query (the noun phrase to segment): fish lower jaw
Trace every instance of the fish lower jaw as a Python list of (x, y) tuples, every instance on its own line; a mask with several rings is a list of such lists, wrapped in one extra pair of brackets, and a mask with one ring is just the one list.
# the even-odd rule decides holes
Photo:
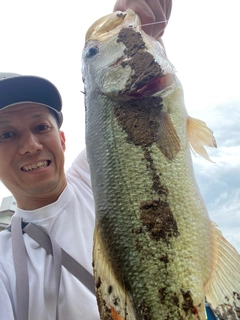
[(40, 169), (45, 168), (48, 166), (49, 166), (50, 162), (49, 160), (44, 160), (46, 161), (42, 161), (35, 163), (37, 164), (27, 165), (22, 167), (21, 170), (27, 172), (36, 170)]

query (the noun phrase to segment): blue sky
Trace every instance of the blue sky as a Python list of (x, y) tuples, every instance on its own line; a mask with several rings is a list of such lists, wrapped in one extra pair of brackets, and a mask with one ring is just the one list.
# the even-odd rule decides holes
[[(238, 42), (240, 26), (239, 15), (240, 4), (238, 0), (173, 0), (173, 11), (168, 27), (163, 38), (168, 56), (175, 67), (184, 89), (186, 106), (190, 115), (205, 121), (214, 132), (218, 145), (218, 149), (209, 150), (210, 156), (215, 163), (211, 163), (201, 158), (193, 156), (195, 170), (198, 183), (208, 208), (209, 214), (223, 232), (224, 236), (240, 251), (240, 136), (239, 132), (240, 112), (240, 96), (239, 83), (240, 65), (239, 61), (240, 49)], [(59, 88), (63, 99), (64, 121), (63, 129), (67, 137), (66, 167), (68, 167), (81, 149), (84, 148), (84, 108), (81, 75), (81, 51), (83, 47), (85, 33), (90, 24), (100, 17), (112, 11), (114, 0), (96, 1), (84, 1), (84, 8), (79, 1), (43, 0), (38, 2), (28, 0), (16, 1), (9, 0), (1, 2), (0, 37), (1, 44), (0, 59), (0, 71), (5, 72), (12, 72), (42, 76), (48, 78)], [(8, 191), (0, 184), (0, 198), (9, 195)]]

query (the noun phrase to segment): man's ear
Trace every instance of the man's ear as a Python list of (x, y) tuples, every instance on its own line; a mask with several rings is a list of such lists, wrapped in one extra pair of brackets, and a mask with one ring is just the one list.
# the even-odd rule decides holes
[(60, 134), (61, 144), (64, 151), (66, 150), (66, 142), (65, 135), (63, 131), (59, 131)]

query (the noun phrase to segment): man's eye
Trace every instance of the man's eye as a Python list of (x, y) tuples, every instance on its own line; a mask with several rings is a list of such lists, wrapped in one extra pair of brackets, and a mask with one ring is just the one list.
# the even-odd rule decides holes
[(37, 126), (37, 131), (47, 131), (51, 128), (49, 126), (45, 124), (42, 124)]
[(15, 136), (15, 133), (13, 132), (5, 132), (1, 134), (0, 135), (0, 140), (6, 140), (10, 139)]

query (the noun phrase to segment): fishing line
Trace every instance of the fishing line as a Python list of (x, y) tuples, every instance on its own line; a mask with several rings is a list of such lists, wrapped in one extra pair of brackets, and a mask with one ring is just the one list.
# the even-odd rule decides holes
[(140, 27), (152, 25), (164, 23), (168, 23), (169, 20), (164, 20), (162, 21), (156, 22), (145, 24), (141, 24)]

